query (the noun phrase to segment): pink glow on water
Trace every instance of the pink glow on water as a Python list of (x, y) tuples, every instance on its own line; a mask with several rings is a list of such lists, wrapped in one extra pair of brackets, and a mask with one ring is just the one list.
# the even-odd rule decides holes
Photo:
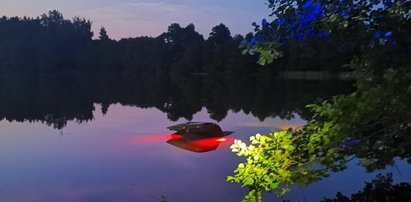
[(152, 134), (148, 135), (139, 135), (131, 138), (127, 140), (127, 143), (132, 145), (149, 144), (153, 143), (164, 142), (170, 139), (178, 139), (182, 137), (181, 135), (175, 134)]

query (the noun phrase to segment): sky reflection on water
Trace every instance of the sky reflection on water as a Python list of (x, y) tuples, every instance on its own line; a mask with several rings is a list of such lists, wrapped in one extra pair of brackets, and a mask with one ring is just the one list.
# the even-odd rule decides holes
[[(229, 149), (229, 141), (220, 143), (216, 149), (210, 152), (198, 153), (188, 151), (166, 143), (173, 132), (166, 129), (167, 126), (187, 121), (183, 119), (171, 123), (164, 114), (155, 108), (145, 109), (112, 104), (106, 115), (102, 115), (99, 104), (94, 112), (94, 120), (81, 124), (71, 121), (61, 131), (40, 123), (0, 121), (0, 197), (3, 202), (60, 201), (100, 201), (159, 201), (163, 195), (170, 201), (240, 201), (246, 191), (238, 185), (225, 182), (225, 179), (242, 159), (235, 156)], [(217, 124), (225, 131), (235, 131), (228, 138), (237, 138), (245, 140), (252, 134), (270, 132), (272, 128), (280, 128), (301, 125), (304, 121), (297, 117), (290, 121), (273, 118), (267, 118), (263, 123), (251, 115), (230, 112), (225, 119)], [(363, 169), (354, 166), (354, 168), (306, 188), (304, 194), (307, 201), (320, 199), (326, 195), (331, 198), (338, 191), (354, 192), (363, 186), (363, 181), (373, 178), (375, 174), (363, 175)], [(394, 179), (411, 181), (411, 175), (406, 166), (401, 164), (399, 168), (402, 172), (400, 177), (394, 170)], [(194, 115), (193, 121), (213, 122), (204, 108), (202, 111)], [(303, 199), (301, 190), (297, 190), (288, 196), (292, 199)], [(269, 199), (274, 195), (267, 195)]]

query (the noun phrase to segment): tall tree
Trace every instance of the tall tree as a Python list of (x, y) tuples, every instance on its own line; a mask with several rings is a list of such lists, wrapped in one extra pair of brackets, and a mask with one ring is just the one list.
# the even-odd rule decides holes
[(58, 25), (63, 24), (64, 20), (62, 13), (56, 10), (51, 10), (53, 11), (49, 11), (48, 14), (45, 14), (41, 15), (41, 19), (40, 17), (41, 23), (42, 25), (47, 27), (50, 26), (54, 26)]
[(99, 39), (102, 40), (110, 40), (110, 39), (105, 28), (103, 26), (100, 28), (99, 35)]
[(229, 29), (224, 24), (220, 23), (220, 24), (212, 28), (212, 31), (209, 36), (208, 41), (212, 42), (214, 44), (222, 44), (231, 40), (231, 34)]

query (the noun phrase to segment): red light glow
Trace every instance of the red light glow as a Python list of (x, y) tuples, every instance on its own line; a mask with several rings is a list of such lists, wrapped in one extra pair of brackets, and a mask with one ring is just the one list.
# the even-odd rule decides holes
[(162, 142), (169, 140), (170, 138), (173, 139), (177, 139), (182, 137), (181, 135), (175, 134), (152, 134), (148, 135), (138, 135), (129, 139), (127, 142), (130, 144), (137, 145), (142, 144), (146, 144)]
[(202, 139), (194, 140), (190, 140), (186, 139), (182, 136), (181, 136), (177, 138), (171, 138), (166, 142), (179, 148), (191, 151), (200, 153), (215, 150), (220, 146), (223, 145), (233, 144), (231, 143), (235, 140), (231, 138), (227, 138), (215, 137)]
[(225, 138), (220, 138), (215, 140), (218, 142), (224, 142), (228, 140)]
[(218, 147), (224, 145), (229, 145), (233, 143), (234, 139), (227, 137), (212, 137), (208, 138), (191, 140), (189, 138), (182, 136), (184, 135), (173, 133), (175, 134), (159, 134), (143, 135), (139, 135), (128, 140), (128, 144), (139, 145), (157, 143), (162, 142), (166, 142), (180, 148), (191, 151), (196, 152), (205, 152), (214, 150)]
[(171, 139), (179, 139), (183, 137), (182, 135), (178, 134), (171, 134), (170, 140)]

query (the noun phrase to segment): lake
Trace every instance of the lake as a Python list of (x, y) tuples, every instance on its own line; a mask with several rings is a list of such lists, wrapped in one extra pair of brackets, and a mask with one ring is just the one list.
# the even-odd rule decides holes
[[(60, 201), (103, 202), (108, 201), (213, 201), (220, 202), (240, 201), (247, 191), (236, 184), (229, 183), (224, 180), (243, 159), (235, 156), (228, 148), (234, 139), (248, 140), (250, 135), (301, 126), (310, 115), (303, 107), (307, 104), (313, 102), (318, 98), (328, 98), (335, 93), (350, 92), (350, 83), (333, 81), (267, 81), (263, 80), (244, 82), (210, 80), (203, 77), (193, 78), (183, 83), (166, 80), (146, 80), (132, 81), (113, 78), (41, 77), (15, 77), (11, 76), (0, 79), (0, 202), (32, 202), (36, 201), (49, 202)], [(364, 169), (352, 162), (348, 169), (303, 189), (297, 188), (284, 198), (293, 201), (317, 201), (325, 197), (333, 197), (339, 190), (345, 194), (356, 192), (364, 186), (363, 182), (374, 178), (377, 173), (365, 174)], [(189, 140), (179, 147), (169, 142), (176, 137), (167, 127), (189, 121), (217, 123), (223, 130), (234, 132), (224, 138), (204, 140), (195, 146)], [(401, 162), (382, 172), (392, 172), (396, 181), (411, 181), (411, 172), (407, 163)], [(264, 194), (269, 201), (282, 201), (271, 194)]]

